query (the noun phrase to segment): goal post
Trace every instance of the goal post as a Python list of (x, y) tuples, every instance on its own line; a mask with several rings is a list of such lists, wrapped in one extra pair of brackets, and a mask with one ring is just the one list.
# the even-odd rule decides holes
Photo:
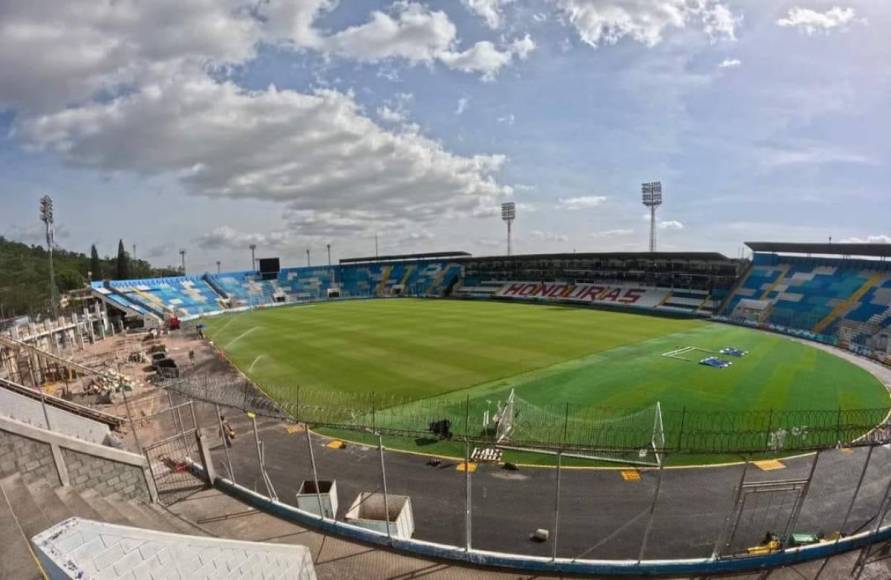
[(513, 389), (504, 403), (499, 402), (497, 411), (493, 417), (495, 424), (495, 445), (502, 448), (519, 451), (555, 455), (560, 446), (566, 447), (560, 452), (564, 456), (613, 463), (656, 467), (661, 466), (664, 459), (665, 436), (662, 410), (660, 402), (630, 414), (600, 416), (593, 414), (582, 416), (573, 416), (537, 406), (518, 397)]

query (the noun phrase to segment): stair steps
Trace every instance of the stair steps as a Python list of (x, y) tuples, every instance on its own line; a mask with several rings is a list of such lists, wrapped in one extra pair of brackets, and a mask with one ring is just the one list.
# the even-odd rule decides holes
[(6, 485), (0, 480), (0, 523), (0, 578), (4, 579), (41, 580), (43, 577), (30, 551), (29, 544), (18, 525), (13, 511), (4, 494)]

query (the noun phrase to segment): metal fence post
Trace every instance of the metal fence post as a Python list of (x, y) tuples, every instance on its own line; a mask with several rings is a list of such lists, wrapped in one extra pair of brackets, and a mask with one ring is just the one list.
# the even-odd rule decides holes
[[(881, 529), (882, 524), (884, 519), (887, 514), (889, 507), (889, 494), (891, 494), (891, 476), (889, 480), (884, 492), (883, 497), (876, 514), (876, 521), (874, 529), (872, 531), (872, 535), (877, 535)], [(855, 580), (859, 580), (871, 551), (873, 544), (871, 543), (861, 549), (859, 555), (852, 570), (852, 576), (856, 569)]]
[(712, 555), (713, 559), (718, 556), (722, 544), (725, 540), (729, 541), (730, 521), (737, 509), (743, 492), (743, 487), (749, 466), (749, 462), (744, 456), (744, 467), (741, 474), (732, 506), (730, 511), (726, 517), (722, 531), (718, 534)]
[(390, 521), (389, 504), (387, 486), (382, 438), (382, 434), (378, 433), (379, 452), (381, 473), (382, 488), (383, 492), (386, 525), (388, 538), (392, 539), (392, 533), (390, 525)]
[(805, 485), (794, 506), (785, 530), (781, 539), (781, 543), (782, 547), (786, 547), (789, 538), (794, 531), (795, 526), (797, 522), (808, 493), (822, 450), (818, 450), (816, 453), (810, 469), (808, 475)]
[(556, 476), (555, 493), (554, 524), (554, 535), (552, 553), (552, 561), (556, 560), (558, 552), (559, 519), (560, 505), (561, 478), (562, 456), (562, 448), (557, 454)]
[(256, 415), (252, 412), (247, 412), (252, 422), (252, 426), (255, 439), (257, 454), (259, 474), (263, 481), (266, 488), (268, 497), (277, 501), (277, 497), (265, 470), (264, 456), (256, 422)]
[(658, 467), (658, 476), (653, 498), (650, 508), (647, 522), (640, 548), (637, 563), (640, 564), (645, 553), (653, 521), (656, 508), (660, 493), (664, 468), (664, 462)]
[(224, 428), (222, 415), (219, 404), (216, 404), (215, 407), (218, 420), (220, 436), (222, 441), (229, 476), (233, 483), (235, 482), (235, 476), (231, 461), (229, 450), (229, 440)]
[(145, 453), (138, 436), (138, 428), (133, 419), (128, 397), (127, 398), (126, 389), (123, 384), (120, 384), (121, 390), (124, 402), (126, 414), (131, 428), (136, 446), (140, 453)]
[[(312, 446), (311, 433), (308, 425), (304, 425), (311, 466), (320, 514), (321, 519), (325, 519), (325, 511), (322, 502), (321, 494), (320, 490), (316, 464), (314, 455), (314, 451)], [(337, 514), (332, 514), (335, 519)]]
[[(851, 515), (857, 499), (868, 469), (873, 451), (876, 447), (872, 445), (868, 449), (867, 455), (864, 463), (856, 486), (852, 497), (850, 501), (844, 518), (839, 530), (838, 536), (834, 544), (837, 545), (840, 540)], [(818, 580), (823, 571), (828, 564), (830, 557), (826, 557), (812, 580)]]
[(471, 476), (469, 464), (470, 458), (470, 450), (468, 438), (465, 436), (465, 464), (464, 462), (465, 472), (465, 551), (468, 552), (471, 550), (472, 530), (472, 506), (471, 483)]
[(469, 465), (470, 459), (469, 434), (469, 394), (465, 402), (465, 417), (464, 434), (465, 452), (464, 456), (465, 478), (465, 552), (471, 551), (472, 531), (472, 511), (471, 478)]

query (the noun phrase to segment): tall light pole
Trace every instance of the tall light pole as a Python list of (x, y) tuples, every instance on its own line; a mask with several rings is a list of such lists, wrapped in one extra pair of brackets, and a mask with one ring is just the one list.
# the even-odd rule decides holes
[(331, 245), (329, 242), (327, 245), (326, 243), (327, 253), (328, 266), (330, 269), (331, 265)]
[(516, 204), (513, 202), (506, 202), (501, 205), (502, 215), (502, 219), (507, 225), (507, 255), (511, 256), (511, 235), (512, 223), (516, 216)]
[(649, 251), (653, 254), (656, 250), (656, 209), (662, 205), (662, 183), (657, 181), (653, 182), (643, 183), (641, 187), (642, 195), (642, 204), (650, 209), (650, 232)]
[(307, 248), (306, 250), (307, 262), (307, 267), (311, 266), (310, 249), (311, 248)]
[(221, 270), (221, 261), (217, 259), (216, 264), (217, 270), (217, 274), (220, 274)]
[(185, 249), (181, 249), (180, 248), (179, 253), (181, 257), (181, 265), (182, 275), (186, 276), (186, 264), (185, 259), (186, 251)]
[(249, 247), (251, 251), (251, 269), (252, 271), (256, 271), (256, 261), (255, 256), (256, 244), (250, 244)]
[(48, 195), (44, 195), (40, 200), (40, 218), (45, 224), (46, 239), (48, 250), (49, 261), (50, 307), (53, 318), (58, 318), (58, 291), (55, 281), (53, 257), (54, 235), (54, 214), (53, 201)]

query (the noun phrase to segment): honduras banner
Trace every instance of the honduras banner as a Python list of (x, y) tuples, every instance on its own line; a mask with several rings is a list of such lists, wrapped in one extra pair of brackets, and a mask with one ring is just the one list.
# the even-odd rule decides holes
[(659, 306), (668, 298), (670, 291), (666, 289), (617, 284), (600, 284), (584, 283), (578, 284), (555, 282), (507, 282), (494, 293), (495, 297), (546, 301), (606, 304), (635, 307), (654, 308)]

